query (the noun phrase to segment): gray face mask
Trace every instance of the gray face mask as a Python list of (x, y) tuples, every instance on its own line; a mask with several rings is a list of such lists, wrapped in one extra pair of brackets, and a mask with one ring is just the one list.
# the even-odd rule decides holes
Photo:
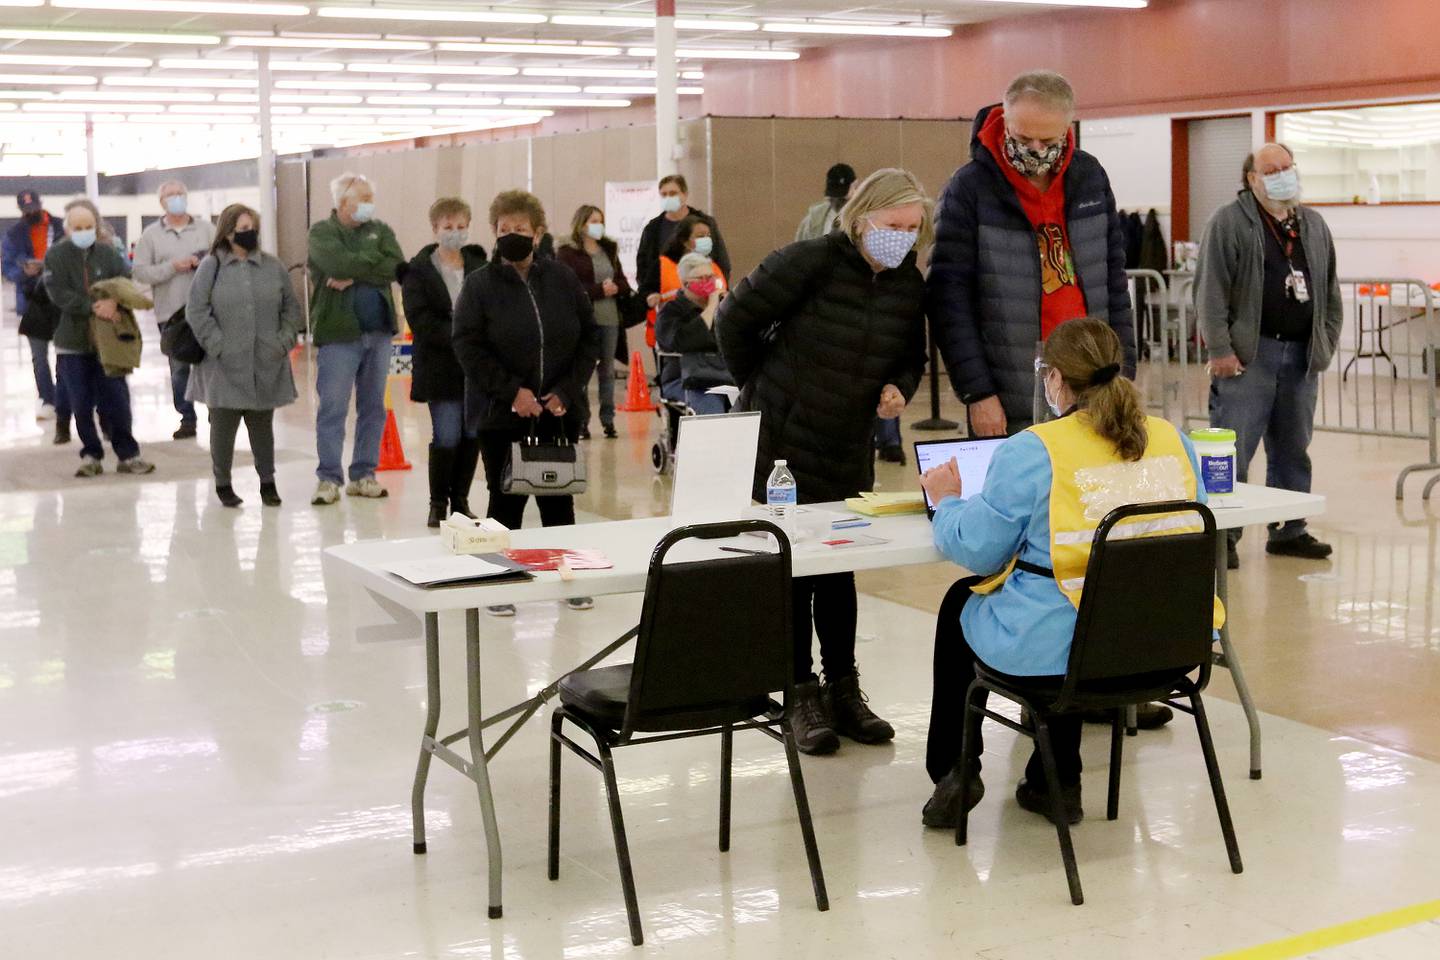
[(458, 229), (440, 231), (438, 235), (438, 244), (447, 250), (458, 251), (468, 244), (469, 238), (468, 230)]

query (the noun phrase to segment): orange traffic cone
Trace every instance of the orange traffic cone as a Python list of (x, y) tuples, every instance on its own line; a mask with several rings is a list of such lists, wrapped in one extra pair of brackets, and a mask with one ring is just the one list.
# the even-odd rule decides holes
[(392, 410), (388, 410), (380, 450), (377, 471), (410, 470), (413, 465), (406, 460), (395, 416)]
[(641, 355), (638, 350), (632, 353), (629, 369), (627, 396), (625, 402), (619, 405), (618, 409), (625, 412), (652, 412), (657, 409), (651, 399), (650, 390)]

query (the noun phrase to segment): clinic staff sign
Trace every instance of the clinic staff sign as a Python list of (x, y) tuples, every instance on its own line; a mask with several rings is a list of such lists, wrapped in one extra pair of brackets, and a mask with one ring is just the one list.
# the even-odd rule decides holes
[(636, 255), (640, 239), (646, 224), (660, 212), (659, 199), (654, 182), (648, 181), (606, 182), (604, 207), (607, 234), (618, 246), (621, 265), (632, 284), (636, 282)]

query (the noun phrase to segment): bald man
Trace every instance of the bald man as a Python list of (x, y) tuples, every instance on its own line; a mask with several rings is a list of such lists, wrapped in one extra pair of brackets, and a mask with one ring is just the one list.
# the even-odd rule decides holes
[[(1331, 364), (1342, 326), (1342, 306), (1332, 234), (1319, 212), (1301, 205), (1299, 175), (1290, 149), (1272, 142), (1246, 158), (1242, 171), (1242, 187), (1233, 203), (1219, 210), (1203, 232), (1195, 287), (1199, 327), (1205, 340), (1211, 376), (1210, 411), (1212, 426), (1234, 430), (1237, 436), (1236, 480), (1246, 481), (1251, 460), (1263, 438), (1267, 457), (1267, 486), (1309, 493), (1312, 478), (1309, 454), (1320, 374)], [(1329, 558), (1333, 548), (1309, 535), (1304, 519), (1270, 526), (1266, 553), (1318, 560)], [(1239, 531), (1230, 531), (1229, 569), (1237, 569)]]

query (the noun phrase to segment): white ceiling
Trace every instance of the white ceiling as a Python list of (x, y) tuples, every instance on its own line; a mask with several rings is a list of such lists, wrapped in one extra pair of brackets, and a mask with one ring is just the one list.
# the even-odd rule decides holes
[[(652, 65), (633, 49), (654, 47), (649, 26), (579, 25), (550, 22), (564, 16), (650, 17), (652, 0), (610, 3), (593, 0), (500, 0), (491, 4), (450, 0), (250, 0), (242, 8), (261, 12), (277, 4), (304, 11), (302, 15), (198, 13), (205, 0), (44, 0), (0, 0), (0, 176), (83, 172), (83, 115), (93, 112), (101, 170), (115, 172), (257, 155), (254, 88), (242, 84), (254, 78), (255, 41), (267, 37), (314, 40), (316, 45), (271, 50), (271, 60), (314, 64), (314, 68), (276, 71), (275, 147), (282, 152), (445, 130), (534, 123), (547, 112), (591, 102), (598, 109), (645, 97), (652, 79), (528, 75), (525, 70), (645, 70)], [(797, 56), (802, 49), (865, 38), (765, 31), (766, 24), (951, 27), (993, 18), (1053, 11), (1077, 0), (1040, 5), (1030, 0), (930, 0), (922, 7), (912, 2), (878, 2), (842, 7), (819, 0), (740, 2), (696, 0), (679, 4), (679, 48), (695, 54), (682, 60), (682, 86), (693, 96), (704, 86), (698, 72), (722, 49)], [(457, 19), (374, 19), (358, 15), (372, 6), (413, 11), (453, 11)], [(452, 51), (440, 45), (455, 42), (561, 45), (552, 51)], [(91, 43), (72, 36), (26, 37), (23, 30), (158, 34), (148, 38), (106, 37)], [(466, 13), (527, 15), (546, 22), (521, 24), (460, 21)], [(134, 58), (147, 64), (83, 63), (83, 57)], [(611, 46), (587, 55), (566, 54), (566, 47)], [(173, 67), (166, 60), (203, 61), (205, 69)], [(748, 26), (742, 32), (711, 27), (714, 23)], [(440, 88), (453, 83), (492, 85), (484, 88)], [(146, 10), (84, 9), (130, 5)], [(413, 49), (373, 49), (398, 42)], [(344, 38), (339, 48), (320, 38)], [(64, 83), (65, 78), (95, 78), (82, 83)], [(896, 42), (936, 43), (917, 37)]]

